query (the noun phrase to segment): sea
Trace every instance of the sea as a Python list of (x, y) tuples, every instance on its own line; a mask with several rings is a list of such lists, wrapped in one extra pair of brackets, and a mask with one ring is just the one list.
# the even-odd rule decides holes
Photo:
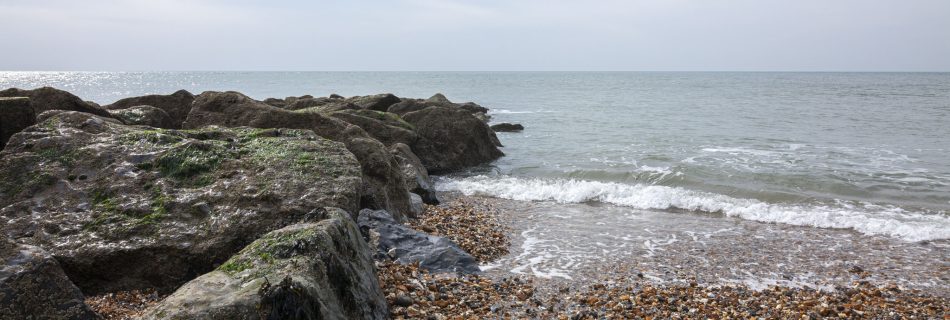
[[(643, 241), (642, 235), (651, 234), (651, 220), (682, 240), (707, 225), (711, 234), (733, 226), (762, 225), (765, 229), (794, 230), (794, 237), (869, 237), (909, 248), (950, 239), (950, 73), (654, 72), (0, 72), (0, 88), (54, 86), (103, 105), (122, 98), (147, 94), (167, 94), (183, 88), (192, 92), (234, 90), (258, 99), (301, 95), (326, 96), (333, 93), (348, 96), (389, 92), (399, 96), (425, 98), (440, 92), (456, 103), (471, 101), (490, 108), (491, 123), (519, 123), (525, 126), (524, 132), (498, 134), (506, 156), (492, 163), (435, 179), (438, 190), (532, 204), (534, 225), (524, 225), (521, 244), (553, 241), (550, 234), (530, 234), (561, 218), (565, 227), (583, 223), (601, 227), (572, 229), (572, 237), (589, 240), (612, 233), (615, 245), (634, 243), (641, 249), (655, 247), (657, 239)], [(511, 258), (510, 270), (558, 253), (565, 246), (556, 246), (534, 257)], [(950, 264), (946, 245), (923, 254), (945, 267)], [(540, 274), (569, 276), (574, 260)], [(596, 244), (582, 252), (598, 252)], [(630, 229), (647, 229), (632, 235)]]

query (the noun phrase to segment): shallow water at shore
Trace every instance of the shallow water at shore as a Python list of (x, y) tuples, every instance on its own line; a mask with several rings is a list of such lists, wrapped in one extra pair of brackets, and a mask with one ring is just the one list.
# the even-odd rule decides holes
[(802, 227), (683, 212), (659, 212), (596, 204), (560, 204), (552, 202), (531, 202), (479, 197), (481, 201), (490, 201), (511, 228), (512, 245), (510, 254), (482, 267), (492, 277), (533, 276), (541, 291), (554, 292), (556, 287), (581, 286), (619, 277), (663, 285), (682, 285), (694, 282), (707, 286), (742, 284), (751, 288), (764, 289), (771, 285), (829, 290), (860, 280), (880, 285), (896, 284), (905, 289), (915, 289), (939, 296), (950, 296), (950, 289), (946, 285), (950, 279), (950, 242), (944, 240), (912, 243), (884, 236), (870, 236), (847, 230)]

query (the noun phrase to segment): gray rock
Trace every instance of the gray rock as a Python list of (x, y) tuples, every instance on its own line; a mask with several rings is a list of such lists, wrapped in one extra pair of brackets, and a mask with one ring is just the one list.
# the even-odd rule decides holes
[(25, 97), (14, 97), (10, 98), (0, 98), (0, 150), (2, 150), (11, 136), (36, 123), (36, 115), (30, 104), (29, 98)]
[(410, 193), (411, 212), (413, 212), (413, 217), (417, 217), (423, 213), (424, 209), (424, 203), (422, 197), (417, 194), (413, 193), (411, 195)]
[(0, 241), (0, 319), (98, 319), (97, 315), (85, 304), (83, 294), (67, 277), (57, 262), (50, 254), (35, 246), (16, 244), (4, 237)]
[(493, 125), (490, 127), (493, 131), (498, 132), (519, 132), (524, 130), (524, 127), (520, 124), (502, 123), (497, 124)]
[(347, 99), (347, 101), (357, 106), (361, 109), (379, 111), (385, 112), (392, 105), (400, 102), (401, 100), (393, 94), (385, 93), (386, 94), (381, 94), (365, 96), (358, 96)]
[(206, 127), (198, 130), (173, 130), (121, 125), (114, 120), (77, 112), (61, 112), (13, 136), (0, 156), (0, 226), (0, 232), (21, 242), (39, 246), (49, 251), (61, 264), (67, 275), (87, 294), (146, 288), (168, 291), (210, 269), (264, 233), (287, 225), (321, 218), (316, 208), (330, 206), (354, 210), (360, 206), (360, 165), (343, 144), (322, 138), (307, 130)]
[(473, 102), (468, 102), (460, 104), (457, 106), (471, 113), (475, 114), (479, 113), (486, 114), (488, 113), (489, 109), (481, 106)]
[(296, 224), (269, 233), (250, 244), (215, 270), (190, 281), (157, 305), (147, 310), (142, 319), (388, 319), (387, 305), (375, 273), (372, 251), (359, 235), (359, 231), (347, 212), (328, 207), (328, 219), (312, 224)]
[(468, 274), (480, 272), (477, 260), (448, 239), (417, 231), (396, 222), (389, 213), (381, 210), (376, 211), (364, 209), (359, 212), (358, 224), (365, 236), (373, 231), (375, 243), (371, 242), (370, 245), (376, 247), (378, 257), (388, 257), (402, 264), (409, 264), (418, 262), (419, 266), (433, 272), (454, 272)]
[(417, 134), (421, 137), (418, 142), (410, 146), (430, 174), (434, 174), (457, 170), (492, 161), (505, 155), (496, 147), (500, 144), (494, 132), (483, 122), (464, 110), (458, 108), (436, 106), (404, 114), (402, 118), (414, 126)]
[(178, 126), (180, 127), (180, 124), (176, 124), (174, 120), (163, 110), (152, 106), (142, 105), (144, 106), (135, 106), (123, 109), (112, 110), (108, 111), (117, 119), (128, 125), (143, 125), (158, 128), (170, 128)]
[(181, 127), (191, 109), (195, 96), (186, 90), (180, 90), (168, 95), (149, 95), (137, 97), (132, 97), (119, 100), (105, 107), (110, 110), (119, 110), (144, 105), (151, 106), (165, 111), (171, 119), (171, 125), (163, 128), (167, 128), (176, 129)]
[(417, 111), (427, 108), (431, 106), (422, 101), (423, 100), (402, 98), (400, 102), (392, 105), (388, 109), (387, 107), (387, 112), (394, 113), (400, 115), (410, 112)]
[(420, 196), (425, 204), (436, 205), (441, 202), (426, 169), (422, 164), (418, 157), (412, 152), (409, 146), (401, 143), (396, 143), (389, 149), (397, 160), (405, 178), (406, 186), (409, 191)]
[(417, 141), (419, 137), (415, 132), (413, 126), (405, 121), (397, 114), (385, 112), (369, 110), (343, 110), (329, 113), (330, 116), (360, 127), (371, 136), (386, 145), (390, 146), (395, 143), (401, 143), (409, 145), (413, 144)]
[(43, 87), (38, 89), (28, 90), (13, 88), (0, 91), (0, 97), (29, 97), (31, 101), (31, 105), (37, 115), (49, 110), (59, 110), (76, 111), (90, 113), (104, 117), (112, 117), (106, 110), (94, 105), (90, 105), (78, 97), (68, 92), (50, 87)]
[(447, 97), (440, 93), (436, 93), (431, 97), (425, 100), (425, 103), (433, 105), (441, 105), (443, 106), (454, 105)]
[(377, 209), (385, 209), (395, 213), (398, 219), (405, 220), (404, 214), (409, 211), (409, 195), (404, 186), (404, 179), (395, 160), (382, 143), (376, 140), (359, 127), (308, 109), (290, 111), (270, 106), (236, 92), (205, 92), (198, 96), (184, 126), (188, 128), (199, 128), (209, 125), (232, 126), (247, 126), (259, 128), (283, 128), (308, 129), (325, 138), (344, 143), (349, 151), (353, 153), (361, 165), (363, 175), (362, 206)]

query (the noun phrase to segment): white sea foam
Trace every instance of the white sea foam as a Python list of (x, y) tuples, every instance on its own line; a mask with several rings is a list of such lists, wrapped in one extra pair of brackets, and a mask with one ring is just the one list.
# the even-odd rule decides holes
[(492, 109), (488, 112), (491, 114), (525, 114), (536, 113), (533, 111), (515, 111), (504, 109)]
[(941, 239), (950, 239), (950, 219), (945, 212), (911, 212), (898, 207), (840, 201), (836, 204), (822, 205), (794, 204), (774, 204), (751, 199), (734, 198), (724, 195), (665, 186), (559, 179), (551, 179), (475, 176), (464, 178), (441, 178), (436, 186), (441, 191), (456, 191), (469, 195), (477, 194), (516, 200), (556, 201), (562, 203), (600, 202), (641, 209), (679, 209), (703, 212), (718, 213), (749, 220), (826, 228), (849, 228), (865, 234), (894, 236), (909, 241), (917, 241)]

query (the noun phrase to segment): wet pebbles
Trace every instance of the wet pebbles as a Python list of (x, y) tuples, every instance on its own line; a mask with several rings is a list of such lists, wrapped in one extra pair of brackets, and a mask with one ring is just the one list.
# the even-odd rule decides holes
[(85, 298), (85, 303), (95, 312), (100, 315), (103, 319), (108, 320), (133, 319), (140, 315), (144, 310), (160, 301), (163, 297), (153, 290), (134, 290), (132, 291), (124, 291), (89, 297)]

